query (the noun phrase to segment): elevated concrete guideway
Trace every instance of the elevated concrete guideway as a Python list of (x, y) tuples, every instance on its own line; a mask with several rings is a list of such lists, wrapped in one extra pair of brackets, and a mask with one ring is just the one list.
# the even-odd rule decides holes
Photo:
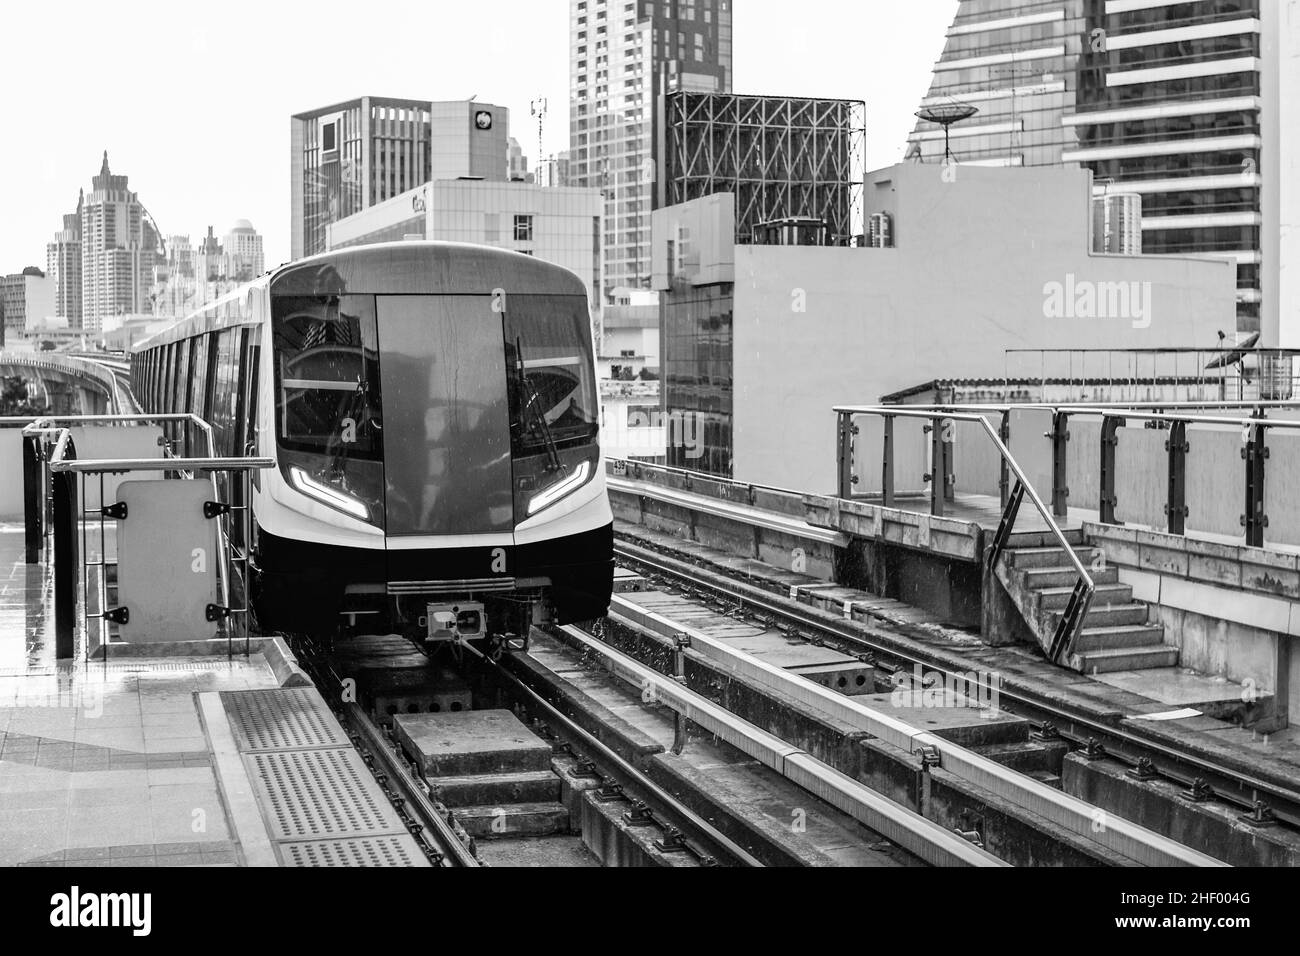
[[(941, 516), (932, 515), (929, 498), (898, 496), (890, 509), (876, 503), (784, 491), (630, 462), (611, 464), (611, 499), (621, 534), (670, 536), (685, 557), (698, 545), (734, 556), (732, 572), (744, 578), (750, 565), (787, 574), (791, 593), (818, 606), (837, 602), (874, 618), (904, 625), (929, 624), (978, 633), (986, 646), (1014, 646), (1033, 639), (1016, 622), (1019, 612), (984, 566), (1004, 509), (993, 495), (956, 494)], [(1097, 581), (1098, 598), (1092, 610), (1086, 640), (1095, 646), (1085, 673), (1102, 685), (1141, 693), (1171, 710), (1186, 706), (1211, 714), (1225, 713), (1249, 698), (1249, 719), (1261, 731), (1286, 726), (1294, 686), (1289, 642), (1300, 619), (1292, 607), (1300, 604), (1300, 554), (1101, 524), (1095, 511), (1071, 508), (1059, 522)], [(1031, 596), (1047, 615), (1058, 614), (1071, 588), (1054, 581), (1051, 556), (1057, 550), (1042, 517), (1025, 508), (1015, 527), (1017, 559), (1041, 592)], [(1156, 646), (1161, 657), (1151, 659), (1133, 650)], [(1139, 641), (1125, 651), (1124, 640)]]
[(95, 357), (48, 352), (25, 352), (0, 349), (0, 377), (17, 376), (35, 384), (53, 414), (123, 414), (136, 410), (136, 404), (130, 392), (124, 364), (111, 356)]

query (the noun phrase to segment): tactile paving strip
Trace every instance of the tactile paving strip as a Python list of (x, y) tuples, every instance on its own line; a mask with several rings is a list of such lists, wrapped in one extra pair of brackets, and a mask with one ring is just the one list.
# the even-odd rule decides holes
[(254, 787), (262, 815), (282, 865), (292, 867), (333, 866), (426, 866), (430, 865), (315, 688), (222, 692), (221, 698), (245, 766)]
[(366, 837), (340, 840), (283, 843), (280, 847), (288, 865), (302, 867), (359, 867), (415, 866), (424, 865), (423, 857), (411, 858), (411, 839), (398, 837)]
[(222, 693), (223, 702), (237, 736), (240, 752), (295, 750), (323, 747), (350, 747), (347, 737), (316, 691), (310, 687), (292, 689), (243, 691)]
[(354, 751), (338, 749), (258, 753), (249, 755), (256, 785), (270, 812), (272, 839), (307, 839), (356, 834), (404, 833), (405, 829), (391, 806), (377, 789), (366, 767)]

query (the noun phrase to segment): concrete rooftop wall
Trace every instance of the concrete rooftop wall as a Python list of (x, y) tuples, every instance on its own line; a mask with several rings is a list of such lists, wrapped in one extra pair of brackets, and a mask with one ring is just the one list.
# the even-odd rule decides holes
[[(1091, 174), (1077, 168), (993, 169), (959, 167), (947, 177), (938, 165), (902, 165), (867, 176), (866, 212), (890, 211), (894, 218), (895, 249), (742, 246), (734, 248), (735, 478), (822, 493), (833, 489), (835, 470), (834, 405), (876, 403), (882, 395), (936, 378), (999, 377), (1005, 373), (1005, 350), (1013, 348), (1083, 348), (1126, 349), (1215, 344), (1218, 329), (1233, 330), (1235, 321), (1235, 268), (1230, 262), (1192, 258), (1095, 256), (1089, 253), (1088, 217)], [(1057, 282), (1078, 308), (1085, 283), (1136, 283), (1144, 298), (1140, 316), (1132, 302), (1127, 316), (1103, 317), (1096, 301), (1090, 317), (1051, 317), (1044, 287)], [(664, 238), (656, 232), (655, 254), (661, 257)]]

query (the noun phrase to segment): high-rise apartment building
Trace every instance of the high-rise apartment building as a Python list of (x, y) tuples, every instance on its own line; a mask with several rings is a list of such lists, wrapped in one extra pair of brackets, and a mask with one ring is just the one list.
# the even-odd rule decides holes
[(158, 235), (137, 195), (128, 189), (128, 177), (111, 173), (105, 151), (100, 173), (93, 178), (91, 192), (85, 195), (81, 210), (81, 246), (82, 328), (90, 332), (100, 331), (106, 318), (123, 314), (134, 314), (148, 311), (153, 268), (157, 257)]
[(228, 271), (231, 278), (241, 281), (250, 281), (265, 272), (265, 262), (262, 237), (247, 219), (239, 219), (225, 236), (223, 248), (229, 263)]
[(0, 277), (0, 348), (23, 337), (25, 328), (29, 320), (40, 321), (54, 314), (56, 281), (36, 267), (27, 267), (20, 273)]
[(536, 178), (538, 185), (549, 187), (561, 187), (569, 185), (570, 152), (565, 150), (539, 163)]
[(730, 93), (732, 81), (732, 0), (570, 0), (570, 156), (568, 186), (603, 189), (606, 207), (604, 294), (608, 300), (615, 288), (650, 288), (650, 213), (662, 201), (654, 159), (663, 136), (663, 96), (676, 90)]
[(434, 179), (474, 178), (505, 182), (508, 168), (507, 151), (508, 109), (472, 101), (433, 102), (368, 96), (292, 116), (291, 121), (291, 250), (293, 259), (325, 251), (326, 226)]
[(75, 213), (63, 215), (63, 228), (55, 233), (53, 241), (47, 244), (47, 273), (55, 282), (55, 306), (53, 315), (68, 319), (68, 328), (80, 329), (82, 321), (82, 259), (81, 214), (84, 202), (84, 192), (79, 198)]
[[(984, 165), (1048, 165), (1076, 162), (1094, 171), (1096, 193), (1121, 192), (1142, 196), (1143, 253), (1216, 256), (1238, 264), (1237, 329), (1262, 332), (1263, 345), (1300, 347), (1300, 275), (1291, 264), (1300, 259), (1300, 124), (1294, 122), (1294, 105), (1300, 95), (1300, 0), (962, 0), (923, 108), (962, 102), (980, 113), (951, 127), (952, 150), (957, 162)], [(943, 159), (944, 130), (922, 119), (910, 139), (909, 157), (937, 163)]]

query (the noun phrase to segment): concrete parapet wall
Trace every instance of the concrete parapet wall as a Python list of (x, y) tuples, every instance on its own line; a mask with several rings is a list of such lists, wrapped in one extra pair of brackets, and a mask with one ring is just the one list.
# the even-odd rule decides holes
[(856, 538), (867, 538), (944, 557), (979, 564), (983, 554), (983, 531), (979, 526), (969, 522), (891, 508), (860, 501), (850, 501), (828, 496), (807, 495), (803, 498), (806, 520), (811, 525), (844, 533)]
[(1300, 636), (1300, 555), (1171, 535), (1165, 533), (1086, 522), (1085, 535), (1101, 549), (1107, 563), (1118, 567), (1121, 582), (1132, 586), (1134, 597), (1151, 605), (1159, 622), (1165, 626), (1166, 640), (1180, 647), (1180, 663), (1203, 673), (1217, 675), (1277, 696), (1278, 704), (1295, 713), (1300, 706), (1299, 656), (1291, 653), (1293, 639)]

